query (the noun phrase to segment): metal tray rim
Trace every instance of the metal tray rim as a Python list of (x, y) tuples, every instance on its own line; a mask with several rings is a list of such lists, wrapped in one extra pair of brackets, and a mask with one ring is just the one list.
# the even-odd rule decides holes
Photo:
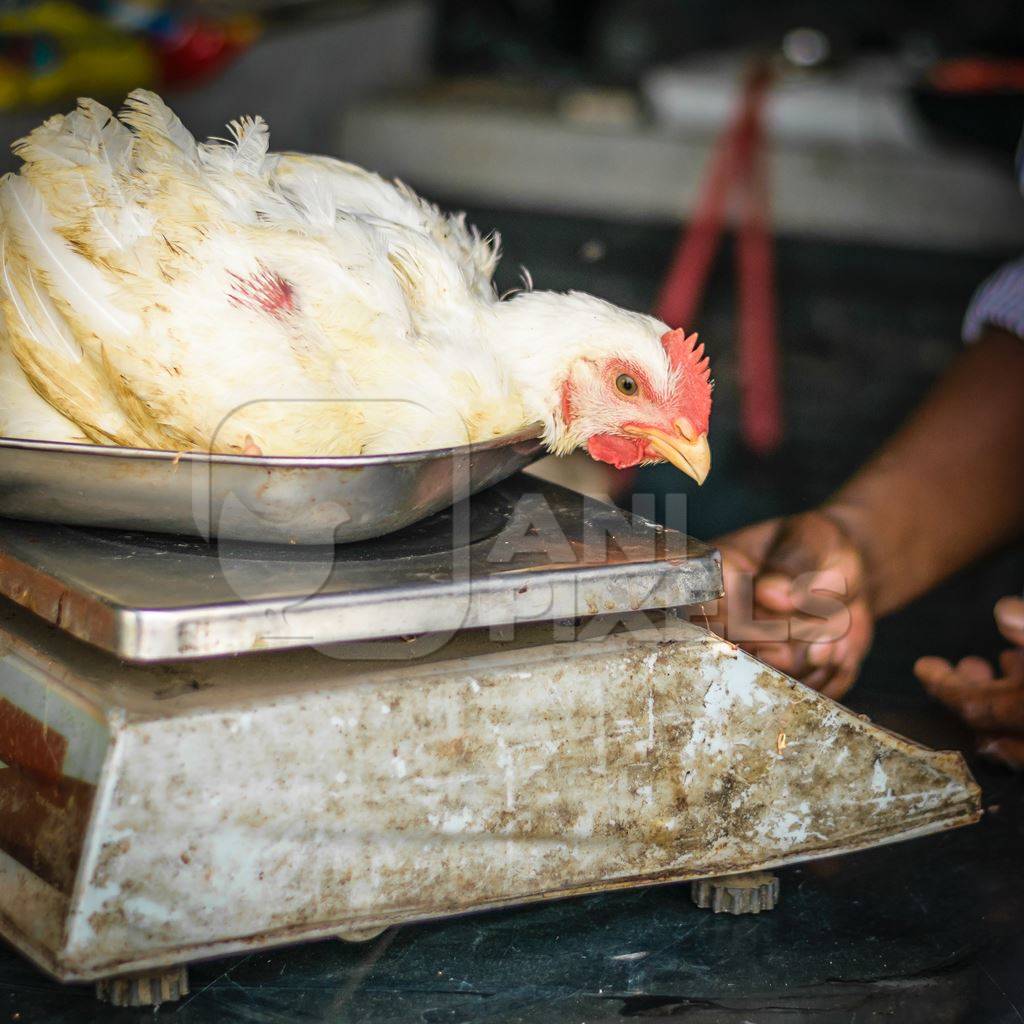
[(0, 450), (13, 449), (43, 453), (54, 452), (140, 460), (247, 466), (270, 468), (354, 468), (436, 460), (538, 440), (543, 430), (542, 424), (534, 423), (519, 431), (467, 445), (407, 452), (352, 456), (249, 456), (197, 451), (178, 451), (14, 438), (0, 436)]

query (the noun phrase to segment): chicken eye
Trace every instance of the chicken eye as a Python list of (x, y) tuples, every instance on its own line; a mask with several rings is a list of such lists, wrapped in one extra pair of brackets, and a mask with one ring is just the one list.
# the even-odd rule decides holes
[(638, 385), (634, 378), (627, 374), (620, 374), (616, 379), (615, 384), (618, 391), (625, 396), (632, 397), (636, 395), (638, 391)]

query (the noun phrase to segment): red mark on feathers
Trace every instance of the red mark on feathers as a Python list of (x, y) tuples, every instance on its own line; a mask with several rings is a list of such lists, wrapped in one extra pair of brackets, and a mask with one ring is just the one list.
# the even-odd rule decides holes
[(712, 400), (709, 361), (702, 344), (698, 344), (698, 336), (695, 332), (687, 338), (685, 331), (678, 329), (666, 332), (661, 339), (670, 363), (678, 378), (676, 392), (679, 414), (689, 419), (699, 433), (707, 433)]
[(260, 263), (257, 271), (245, 277), (228, 272), (234, 283), (228, 295), (228, 300), (232, 305), (267, 313), (279, 319), (297, 309), (297, 303), (294, 286), (280, 275), (270, 270)]

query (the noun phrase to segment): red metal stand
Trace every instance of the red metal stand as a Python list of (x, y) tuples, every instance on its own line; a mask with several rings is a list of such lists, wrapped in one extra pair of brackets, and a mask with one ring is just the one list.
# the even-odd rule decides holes
[(730, 199), (738, 200), (736, 266), (738, 285), (738, 357), (741, 392), (741, 433), (746, 444), (759, 454), (769, 454), (782, 439), (780, 368), (776, 330), (774, 251), (770, 225), (770, 200), (763, 120), (764, 101), (772, 73), (763, 63), (754, 68), (745, 81), (737, 113), (717, 145), (693, 218), (682, 236), (656, 305), (656, 314), (672, 327), (691, 325), (703, 295), (710, 270), (721, 241)]

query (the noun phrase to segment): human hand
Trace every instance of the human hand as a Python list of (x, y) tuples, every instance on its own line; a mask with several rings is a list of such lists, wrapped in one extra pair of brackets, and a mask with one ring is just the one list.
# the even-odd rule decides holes
[(1004, 597), (994, 606), (995, 619), (1002, 634), (1014, 647), (1000, 654), (998, 672), (987, 660), (971, 656), (961, 659), (955, 667), (947, 660), (936, 657), (922, 657), (915, 663), (914, 671), (926, 690), (962, 718), (978, 735), (978, 751), (1016, 769), (1024, 769), (1024, 598)]
[(867, 598), (865, 557), (838, 517), (825, 509), (782, 519), (769, 520), (734, 532), (714, 542), (722, 552), (725, 595), (710, 626), (722, 636), (835, 700), (840, 698), (851, 688), (872, 641), (874, 617)]

